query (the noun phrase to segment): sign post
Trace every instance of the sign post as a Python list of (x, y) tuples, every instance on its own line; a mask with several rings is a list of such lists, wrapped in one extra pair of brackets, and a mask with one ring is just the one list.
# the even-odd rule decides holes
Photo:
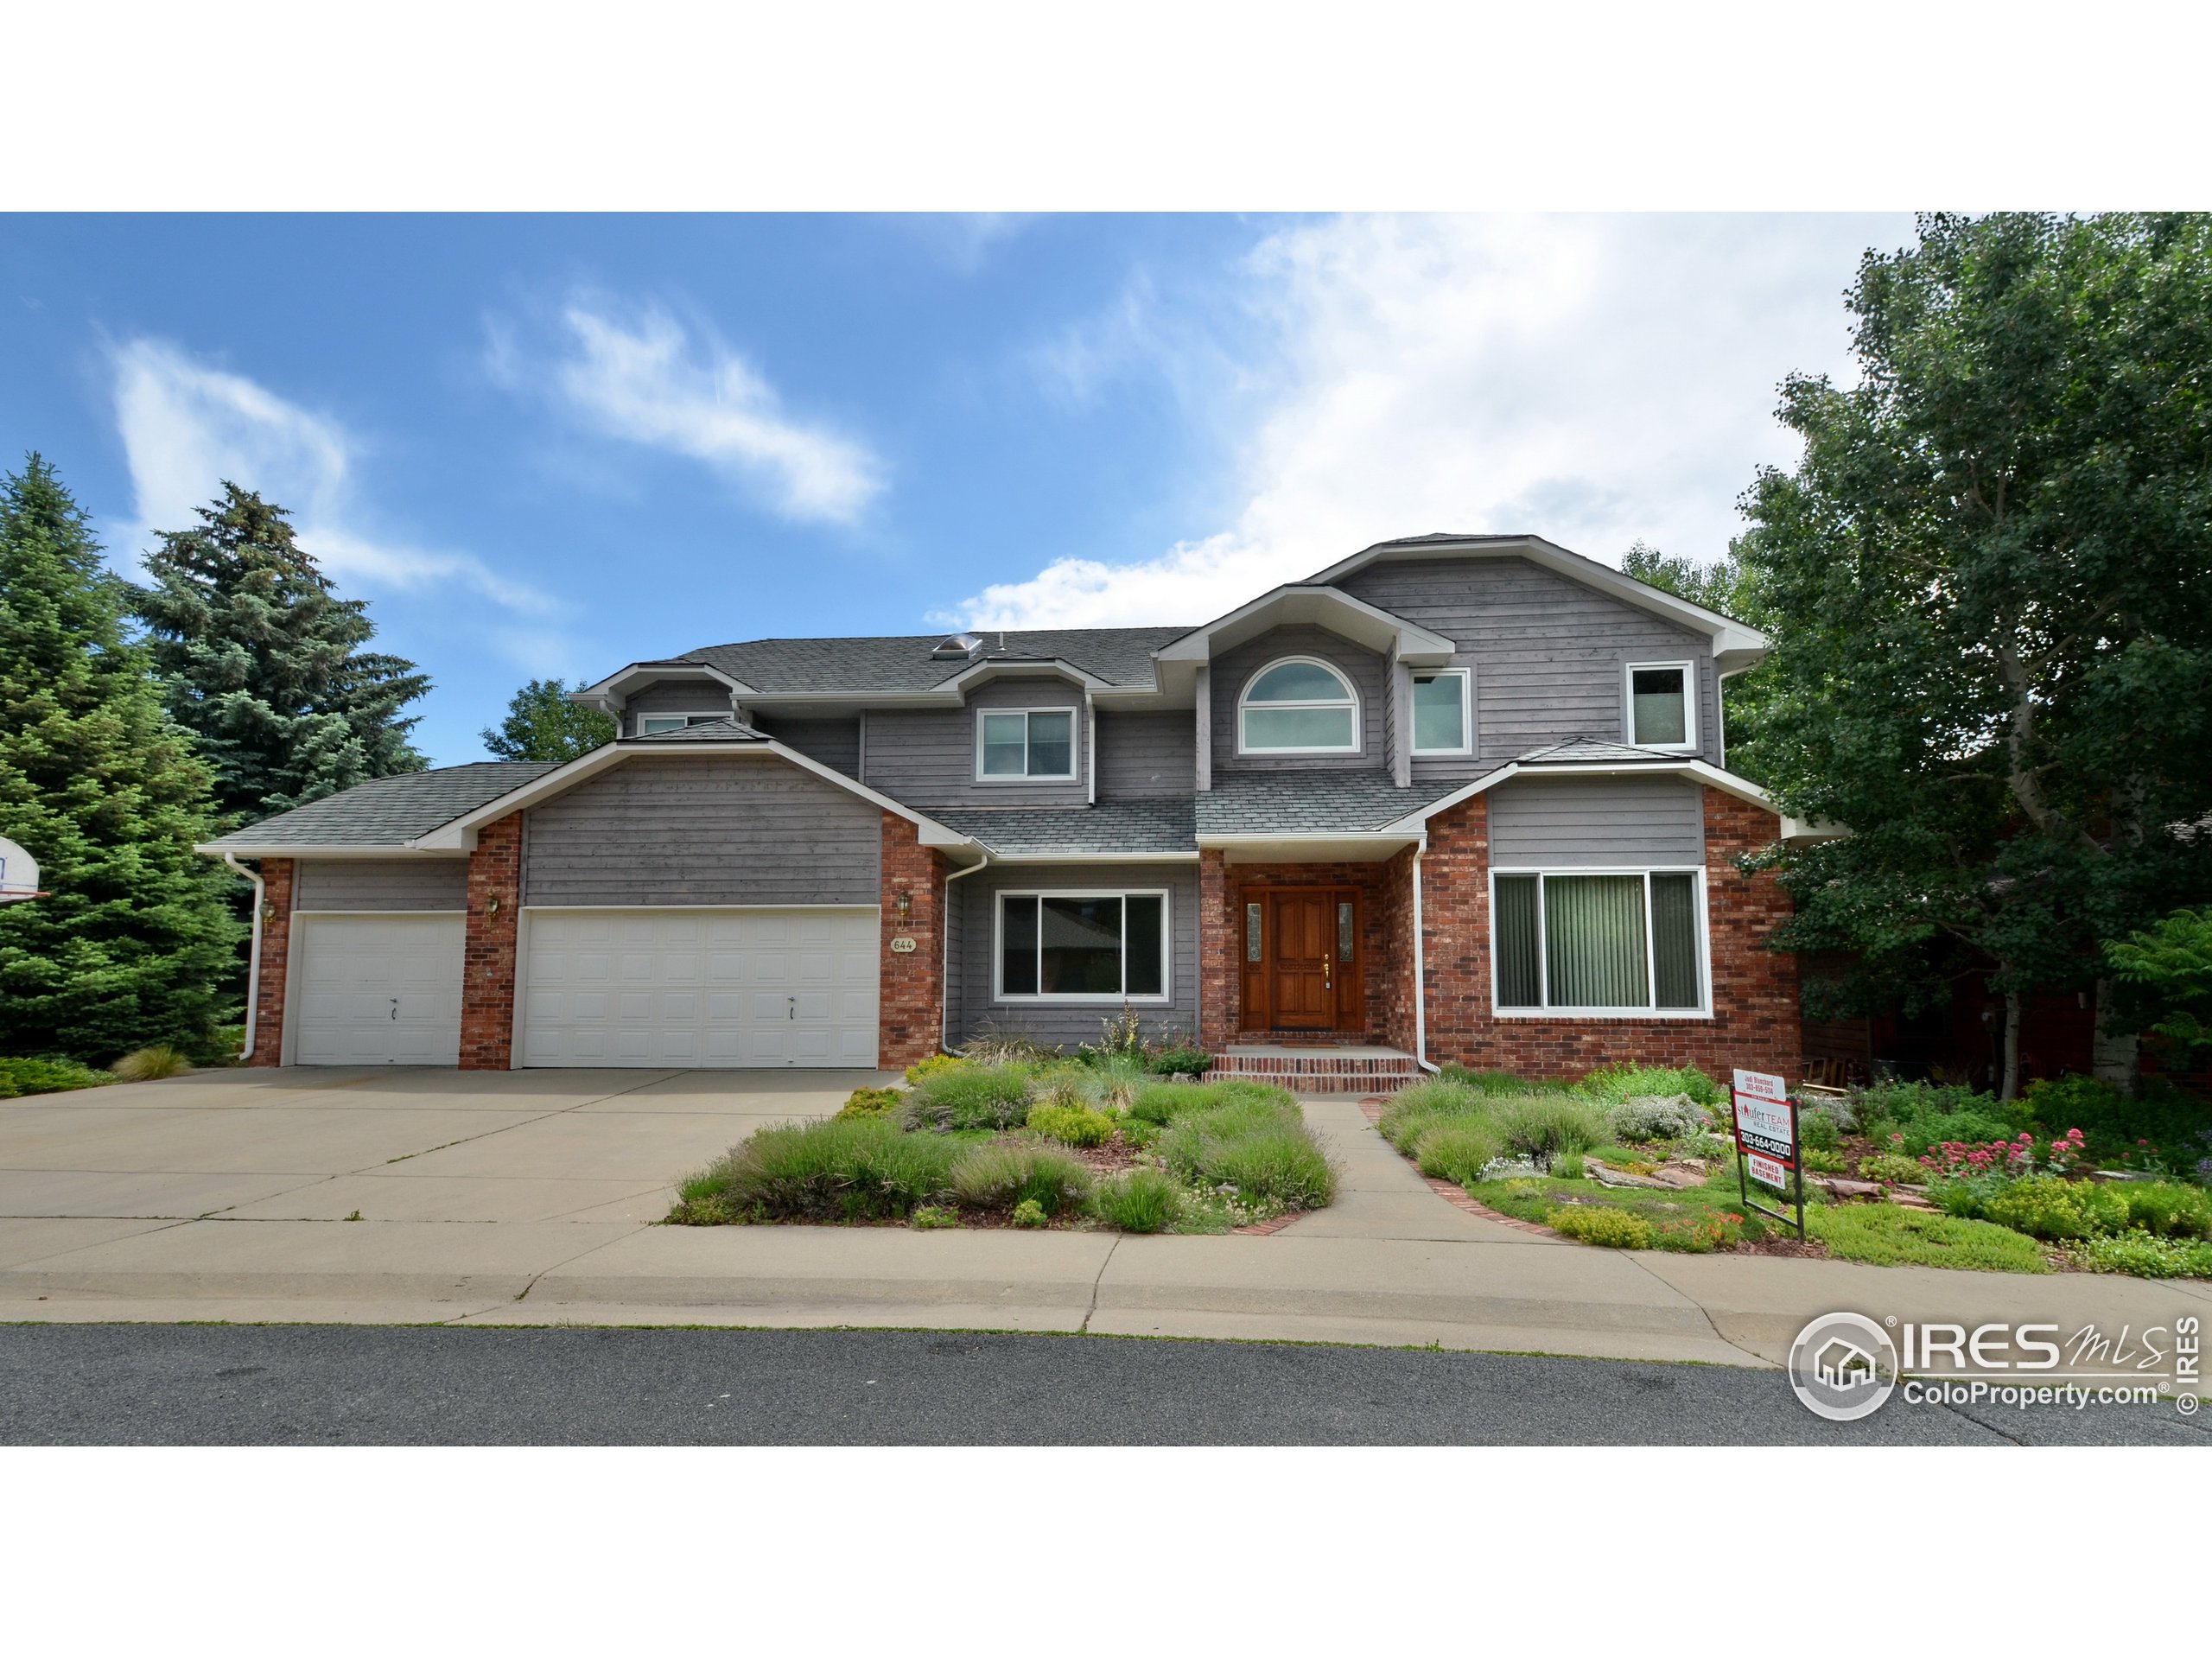
[(1799, 1147), (1798, 1102), (1789, 1094), (1782, 1077), (1737, 1069), (1734, 1072), (1733, 1120), (1738, 1159), (1739, 1193), (1745, 1206), (1787, 1226), (1791, 1219), (1749, 1198), (1749, 1185), (1753, 1180), (1773, 1190), (1787, 1202), (1794, 1192), (1796, 1233), (1800, 1242), (1805, 1238), (1803, 1177)]

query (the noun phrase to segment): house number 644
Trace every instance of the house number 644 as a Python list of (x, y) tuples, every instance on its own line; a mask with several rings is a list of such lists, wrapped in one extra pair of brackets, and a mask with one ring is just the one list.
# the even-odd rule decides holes
[(894, 954), (911, 954), (917, 949), (917, 941), (910, 937), (896, 937), (891, 940), (889, 947)]

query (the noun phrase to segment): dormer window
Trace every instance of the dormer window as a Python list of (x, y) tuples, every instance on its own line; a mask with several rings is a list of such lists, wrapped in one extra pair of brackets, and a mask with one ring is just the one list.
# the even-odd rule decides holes
[(978, 712), (976, 732), (976, 778), (982, 782), (1014, 782), (1041, 779), (1071, 780), (1076, 777), (1075, 711), (1066, 709), (997, 709)]
[(641, 715), (637, 720), (637, 733), (641, 736), (682, 730), (689, 727), (731, 719), (730, 711), (724, 710), (703, 713)]
[(975, 656), (982, 647), (985, 640), (980, 636), (971, 632), (962, 632), (946, 638), (932, 649), (931, 655), (933, 660), (965, 660)]
[(1689, 690), (1694, 683), (1694, 664), (1688, 663), (1630, 664), (1627, 670), (1628, 743), (1637, 747), (1681, 752), (1694, 751), (1697, 747), (1694, 707)]
[(1359, 750), (1359, 700), (1347, 679), (1336, 669), (1318, 658), (1284, 658), (1262, 670), (1249, 683), (1238, 707), (1238, 747), (1240, 753), (1357, 753)]

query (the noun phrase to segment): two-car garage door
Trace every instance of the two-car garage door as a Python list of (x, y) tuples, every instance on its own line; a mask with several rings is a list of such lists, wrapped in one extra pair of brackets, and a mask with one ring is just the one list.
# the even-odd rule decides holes
[(517, 1035), (517, 1064), (533, 1066), (874, 1067), (877, 1053), (879, 919), (874, 906), (816, 906), (784, 909), (527, 909), (523, 915), (521, 1020)]

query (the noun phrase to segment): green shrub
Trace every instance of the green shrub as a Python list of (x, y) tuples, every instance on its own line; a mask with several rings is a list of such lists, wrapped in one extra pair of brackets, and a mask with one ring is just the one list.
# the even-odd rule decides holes
[(836, 1116), (839, 1119), (887, 1117), (898, 1111), (905, 1093), (894, 1088), (861, 1087), (852, 1091)]
[(1035, 1198), (1024, 1198), (1014, 1207), (1011, 1217), (1012, 1224), (1018, 1228), (1037, 1228), (1045, 1226), (1048, 1219), (1046, 1212)]
[(1439, 1077), (1442, 1080), (1460, 1084), (1483, 1094), (1514, 1094), (1529, 1092), (1532, 1085), (1510, 1073), (1496, 1070), (1471, 1070), (1456, 1063), (1448, 1063), (1440, 1068)]
[(1576, 1180), (1585, 1179), (1586, 1174), (1586, 1166), (1584, 1154), (1578, 1153), (1561, 1153), (1554, 1159), (1550, 1173), (1557, 1179)]
[(1152, 1072), (1163, 1076), (1184, 1073), (1202, 1077), (1211, 1069), (1214, 1062), (1212, 1056), (1193, 1044), (1182, 1043), (1156, 1051), (1148, 1058), (1146, 1065)]
[(1891, 1185), (1925, 1185), (1929, 1179), (1929, 1172), (1916, 1160), (1896, 1153), (1878, 1153), (1860, 1160), (1858, 1173), (1861, 1179)]
[(2050, 1271), (2037, 1243), (2019, 1233), (1984, 1222), (1906, 1209), (1886, 1202), (1810, 1206), (1805, 1215), (1808, 1236), (1820, 1240), (1837, 1259), (1886, 1266), (1922, 1265), (1967, 1269), (2037, 1274)]
[(2165, 1238), (2133, 1228), (2126, 1232), (2075, 1241), (2065, 1247), (2067, 1260), (2082, 1270), (2153, 1278), (2190, 1277), (2212, 1279), (2212, 1241)]
[(1553, 1094), (1501, 1097), (1496, 1103), (1496, 1122), (1507, 1148), (1546, 1163), (1560, 1153), (1586, 1153), (1608, 1140), (1608, 1127), (1603, 1112), (1590, 1100), (1572, 1095)]
[(957, 1210), (946, 1206), (933, 1205), (925, 1205), (914, 1209), (910, 1217), (910, 1224), (918, 1230), (931, 1230), (957, 1227), (962, 1224)]
[(175, 1048), (165, 1044), (137, 1049), (117, 1060), (110, 1069), (115, 1078), (128, 1082), (158, 1080), (181, 1076), (193, 1070), (192, 1062)]
[(1295, 1100), (1287, 1091), (1269, 1084), (1243, 1079), (1202, 1084), (1151, 1084), (1139, 1090), (1128, 1109), (1131, 1116), (1165, 1128), (1185, 1116), (1239, 1102), (1256, 1102), (1296, 1111)]
[(952, 1169), (961, 1149), (957, 1143), (934, 1136), (904, 1134), (886, 1119), (831, 1119), (824, 1122), (760, 1129), (701, 1174), (683, 1183), (674, 1221), (706, 1222), (740, 1220), (850, 1220), (904, 1217), (919, 1205), (940, 1201), (950, 1192)]
[(909, 1128), (938, 1130), (1005, 1130), (1024, 1122), (1030, 1107), (1030, 1077), (1027, 1069), (1015, 1066), (966, 1065), (937, 1071), (923, 1079), (906, 1096), (900, 1120)]
[(2127, 1224), (2162, 1236), (2200, 1239), (2212, 1237), (2212, 1191), (2173, 1181), (2114, 1183), (2106, 1190), (2119, 1193), (2126, 1206)]
[(948, 1054), (937, 1054), (926, 1058), (906, 1068), (904, 1074), (905, 1081), (911, 1085), (921, 1083), (925, 1078), (970, 1064), (960, 1058)]
[(1103, 1146), (1114, 1134), (1114, 1121), (1103, 1113), (1086, 1107), (1046, 1103), (1031, 1107), (1026, 1127), (1052, 1140), (1080, 1149)]
[(1125, 1116), (1117, 1125), (1118, 1133), (1132, 1149), (1141, 1150), (1153, 1147), (1166, 1131), (1159, 1124), (1132, 1116)]
[(1834, 1152), (1840, 1145), (1841, 1129), (1834, 1114), (1827, 1109), (1816, 1108), (1801, 1112), (1799, 1128), (1800, 1141), (1805, 1147), (1825, 1152)]
[(1993, 1097), (1967, 1086), (1902, 1082), (1880, 1084), (1858, 1092), (1852, 1099), (1852, 1108), (1862, 1124), (1885, 1118), (1901, 1128), (1919, 1120), (1966, 1112), (1994, 1113), (1998, 1108)]
[(962, 1152), (950, 1171), (950, 1189), (963, 1205), (983, 1210), (1012, 1210), (1026, 1201), (1033, 1202), (1045, 1215), (1053, 1215), (1085, 1196), (1092, 1182), (1087, 1167), (1066, 1152), (1049, 1146), (988, 1144), (971, 1147)]
[(1454, 1077), (1442, 1077), (1414, 1083), (1398, 1091), (1387, 1103), (1376, 1125), (1378, 1131), (1397, 1149), (1408, 1154), (1423, 1135), (1437, 1125), (1491, 1122), (1498, 1098), (1471, 1084)]
[(1178, 1115), (1158, 1144), (1165, 1167), (1198, 1187), (1233, 1186), (1247, 1203), (1276, 1208), (1308, 1209), (1324, 1207), (1334, 1198), (1335, 1173), (1306, 1129), (1294, 1100), (1279, 1089), (1241, 1090), (1235, 1085), (1208, 1085), (1209, 1090), (1218, 1090), (1215, 1105)]
[(2212, 1126), (2212, 1114), (2205, 1102), (2162, 1081), (2145, 1081), (2131, 1097), (2092, 1077), (2069, 1075), (2030, 1084), (2023, 1102), (2036, 1121), (2056, 1135), (2073, 1127), (2083, 1129), (2092, 1156), (2115, 1162), (2122, 1154), (2138, 1154), (2144, 1141), (2170, 1163), (2186, 1169), (2207, 1150), (2196, 1138)]
[(1546, 1224), (1566, 1236), (1594, 1245), (1630, 1249), (1652, 1249), (1655, 1235), (1651, 1224), (1641, 1217), (1617, 1208), (1597, 1205), (1570, 1205), (1551, 1209), (1545, 1216)]
[(1494, 1130), (1478, 1122), (1466, 1120), (1457, 1122), (1439, 1123), (1427, 1129), (1414, 1146), (1414, 1156), (1423, 1175), (1465, 1185), (1480, 1179), (1484, 1167), (1497, 1157), (1501, 1144)]
[(1093, 1194), (1092, 1211), (1103, 1222), (1123, 1231), (1142, 1234), (1158, 1233), (1173, 1226), (1182, 1212), (1184, 1200), (1181, 1190), (1173, 1179), (1158, 1169), (1140, 1166), (1101, 1185)]
[(1916, 1158), (1944, 1142), (1959, 1142), (1972, 1145), (2007, 1139), (2016, 1131), (2005, 1118), (1990, 1113), (1968, 1111), (1923, 1117), (1903, 1124), (1903, 1152)]
[(1102, 1109), (1126, 1110), (1133, 1103), (1140, 1090), (1150, 1082), (1150, 1074), (1141, 1061), (1127, 1056), (1100, 1057), (1094, 1064), (1095, 1075), (1092, 1099)]
[(1845, 1167), (1845, 1160), (1840, 1152), (1806, 1146), (1801, 1151), (1801, 1158), (1804, 1169), (1809, 1172), (1822, 1173), (1840, 1173)]
[(19, 1058), (0, 1060), (0, 1085), (5, 1085), (8, 1095), (18, 1096), (65, 1091), (112, 1084), (118, 1080), (113, 1074), (66, 1059), (55, 1060)]
[(1611, 1134), (1623, 1141), (1643, 1141), (1681, 1139), (1708, 1130), (1712, 1121), (1704, 1109), (1684, 1095), (1667, 1096), (1633, 1096), (1611, 1107), (1606, 1116)]
[(2056, 1240), (2080, 1239), (2121, 1230), (2128, 1221), (2128, 1202), (2110, 1185), (2090, 1181), (2073, 1181), (2046, 1175), (2004, 1183), (1977, 1205), (1981, 1218), (2039, 1238)]
[(1664, 1068), (1618, 1065), (1592, 1071), (1576, 1085), (1577, 1090), (1609, 1103), (1617, 1103), (1634, 1097), (1686, 1095), (1700, 1105), (1716, 1107), (1725, 1104), (1729, 1097), (1720, 1085), (1695, 1067)]

